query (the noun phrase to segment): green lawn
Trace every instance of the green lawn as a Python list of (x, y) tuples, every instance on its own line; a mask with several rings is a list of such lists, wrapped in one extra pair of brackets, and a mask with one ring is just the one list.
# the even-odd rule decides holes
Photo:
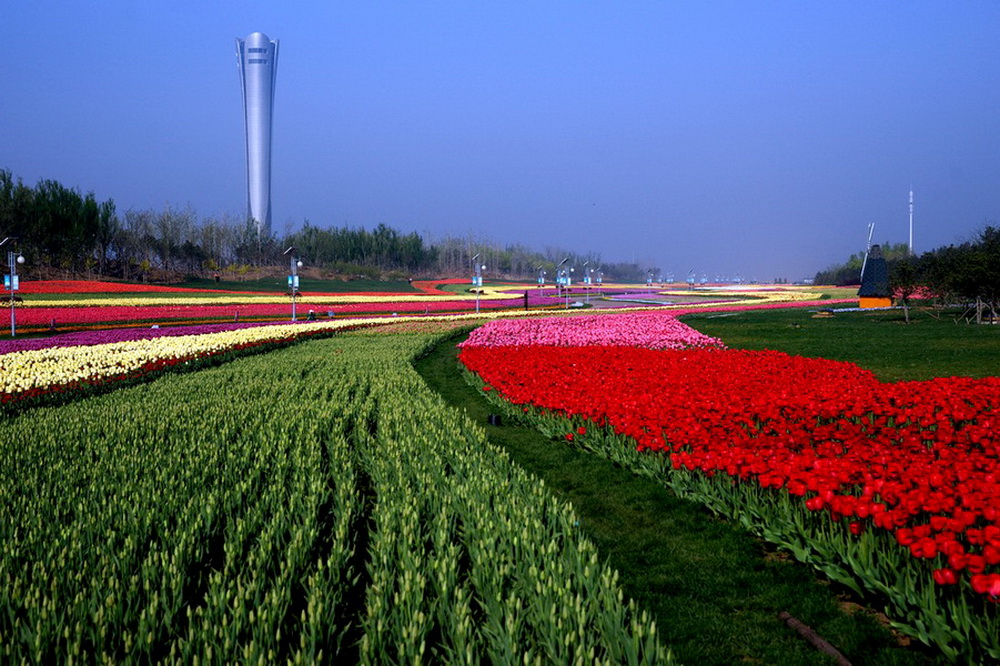
[(819, 357), (852, 362), (872, 371), (883, 381), (923, 380), (940, 376), (966, 376), (979, 377), (1000, 375), (1000, 326), (966, 324), (963, 320), (957, 323), (952, 314), (937, 318), (925, 311), (911, 309), (911, 323), (906, 325), (902, 310), (884, 310), (838, 313), (828, 317), (815, 317), (816, 310), (790, 309), (698, 314), (682, 317), (683, 321), (703, 333), (721, 338), (729, 347), (751, 349), (773, 349), (800, 356)]

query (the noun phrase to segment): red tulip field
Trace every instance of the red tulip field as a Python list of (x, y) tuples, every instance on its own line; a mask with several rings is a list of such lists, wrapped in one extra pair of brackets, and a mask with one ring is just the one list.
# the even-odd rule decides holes
[[(923, 641), (939, 646), (946, 655), (986, 654), (1000, 659), (997, 606), (1000, 595), (1000, 470), (997, 431), (1000, 426), (1000, 378), (942, 378), (921, 382), (882, 383), (870, 372), (849, 363), (793, 356), (773, 351), (743, 351), (703, 345), (702, 338), (677, 323), (678, 348), (668, 349), (656, 335), (624, 346), (581, 338), (575, 326), (533, 325), (522, 336), (510, 331), (510, 321), (486, 324), (508, 327), (505, 344), (489, 342), (488, 330), (473, 335), (460, 352), (461, 362), (480, 377), (482, 389), (520, 407), (522, 415), (580, 445), (631, 447), (659, 466), (664, 482), (736, 518), (857, 591), (885, 597), (890, 616)], [(539, 339), (538, 330), (549, 332), (550, 339)]]

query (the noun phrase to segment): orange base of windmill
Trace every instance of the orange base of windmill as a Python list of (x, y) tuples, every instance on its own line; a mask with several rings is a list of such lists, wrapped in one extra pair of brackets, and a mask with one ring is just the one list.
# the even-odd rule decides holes
[(875, 308), (892, 307), (892, 300), (888, 297), (861, 297), (859, 303), (859, 308)]

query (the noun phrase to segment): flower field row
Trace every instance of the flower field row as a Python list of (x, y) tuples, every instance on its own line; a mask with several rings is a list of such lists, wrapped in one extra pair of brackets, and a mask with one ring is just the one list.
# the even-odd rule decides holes
[(599, 663), (670, 664), (648, 617), (623, 597), (615, 576), (578, 528), (574, 511), (487, 443), (481, 430), (430, 392), (410, 366), (411, 359), (436, 339), (432, 336), (381, 336), (356, 334), (312, 342), (251, 359), (5, 420), (0, 423), (0, 657), (4, 663)]
[[(782, 507), (758, 527), (829, 572), (842, 565), (849, 571), (842, 581), (889, 597), (896, 618), (924, 640), (938, 645), (947, 654), (987, 654), (999, 659), (1000, 538), (1000, 378), (941, 378), (925, 382), (879, 383), (872, 374), (849, 363), (794, 357), (780, 353), (714, 349), (654, 350), (630, 347), (476, 346), (464, 345), (460, 358), (496, 394), (527, 409), (571, 415), (629, 438), (640, 451), (668, 453), (674, 476), (690, 473), (719, 483), (695, 486), (717, 506), (727, 506), (735, 513), (751, 511), (732, 498), (749, 497), (762, 506), (782, 498)], [(570, 440), (586, 437), (587, 427), (569, 434)]]
[(137, 378), (171, 366), (256, 347), (286, 343), (304, 337), (375, 325), (389, 332), (440, 332), (498, 316), (518, 316), (520, 312), (494, 311), (480, 314), (433, 315), (419, 318), (348, 318), (323, 321), (275, 324), (252, 323), (99, 330), (56, 335), (45, 338), (0, 341), (0, 403), (8, 403), (62, 390)]
[(88, 346), (165, 337), (208, 334), (274, 324), (250, 323), (229, 323), (227, 324), (211, 324), (154, 328), (147, 326), (132, 328), (118, 328), (60, 334), (42, 338), (4, 339), (0, 341), (0, 355), (14, 352), (44, 349), (55, 347)]
[[(290, 316), (290, 305), (286, 296), (285, 303), (259, 304), (165, 306), (134, 306), (44, 307), (19, 308), (17, 316), (18, 326), (31, 328), (108, 323), (142, 322), (159, 323), (171, 321), (224, 320), (264, 318), (281, 318)], [(336, 317), (369, 314), (426, 314), (452, 312), (475, 312), (477, 306), (474, 300), (412, 301), (387, 303), (365, 302), (333, 306), (305, 300), (299, 301), (296, 307), (302, 317), (312, 308), (320, 318), (328, 318), (331, 311)], [(775, 302), (758, 304), (726, 304), (670, 306), (669, 311), (678, 315), (692, 312), (733, 311), (789, 307), (787, 303)], [(516, 310), (523, 307), (523, 296), (512, 296), (507, 299), (482, 300), (478, 306), (481, 311)], [(529, 292), (529, 308), (559, 307), (558, 300)], [(802, 307), (817, 306), (828, 307), (832, 301), (795, 303)], [(651, 308), (633, 307), (622, 309), (638, 310)]]
[(535, 345), (582, 346), (602, 345), (631, 346), (659, 349), (678, 349), (694, 347), (723, 347), (720, 340), (700, 333), (668, 314), (661, 312), (628, 312), (587, 316), (494, 320), (474, 330), (460, 346), (485, 347)]
[[(17, 306), (18, 327), (25, 332), (110, 325), (256, 321), (281, 319), (290, 315), (290, 300), (288, 294), (177, 288), (165, 286), (79, 281), (22, 281), (22, 293), (25, 297)], [(432, 314), (525, 309), (557, 309), (569, 303), (558, 290), (510, 285), (487, 286), (476, 293), (451, 293), (437, 288), (443, 284), (466, 284), (467, 280), (414, 281), (421, 293), (366, 292), (362, 293), (299, 293), (296, 309), (304, 315), (311, 309), (317, 318), (390, 314)], [(569, 298), (575, 301), (589, 300), (604, 307), (618, 307), (629, 310), (667, 308), (674, 312), (707, 311), (784, 307), (788, 304), (828, 306), (837, 301), (810, 301), (816, 294), (810, 290), (717, 290), (720, 299), (704, 301), (705, 291), (668, 290), (661, 293), (679, 296), (681, 303), (638, 302), (628, 299), (619, 303), (613, 299), (619, 287), (606, 287), (602, 289), (571, 289)], [(728, 294), (753, 301), (733, 301), (724, 297)], [(698, 296), (692, 303), (690, 296)]]
[[(63, 326), (67, 325), (140, 321), (149, 322), (165, 322), (173, 320), (227, 320), (257, 318), (282, 318), (290, 316), (290, 304), (287, 298), (284, 303), (264, 304), (161, 306), (140, 306), (42, 307), (28, 308), (18, 311), (17, 320), (19, 327)], [(336, 316), (361, 314), (394, 313), (421, 314), (447, 312), (474, 312), (476, 307), (475, 301), (443, 301), (423, 302), (357, 303), (332, 306), (304, 300), (297, 303), (297, 309), (300, 316), (305, 317), (310, 309), (314, 310), (320, 318), (328, 318), (331, 311)], [(491, 300), (480, 303), (480, 310), (511, 308), (511, 301)]]
[(250, 347), (291, 340), (307, 336), (376, 323), (378, 320), (357, 319), (340, 321), (246, 327), (218, 332), (164, 335), (99, 344), (79, 344), (72, 346), (55, 346), (11, 352), (0, 357), (0, 401), (4, 402), (39, 395), (57, 388), (70, 388), (80, 385), (133, 377), (172, 365)]
[[(242, 292), (223, 291), (218, 289), (180, 287), (168, 285), (160, 285), (113, 282), (93, 280), (26, 280), (21, 282), (22, 292), (29, 294), (73, 294), (96, 293), (121, 294), (130, 293), (202, 293), (215, 294), (226, 293), (261, 294), (261, 292), (246, 291)], [(439, 279), (431, 281), (412, 281), (413, 287), (426, 294), (455, 296), (449, 292), (439, 289), (437, 285), (452, 284), (468, 284), (468, 279)], [(371, 292), (381, 295), (391, 295), (391, 292)]]
[[(116, 307), (204, 306), (237, 304), (244, 305), (289, 304), (290, 296), (286, 293), (265, 294), (261, 293), (216, 292), (204, 295), (152, 296), (147, 297), (139, 296), (115, 297), (113, 302)], [(400, 293), (300, 294), (297, 299), (304, 304), (318, 306), (330, 306), (365, 304), (429, 303), (442, 303), (476, 301), (475, 295), (452, 294), (442, 295)], [(25, 309), (44, 308), (92, 307), (108, 306), (108, 298), (68, 298), (64, 299), (27, 300), (19, 306)], [(479, 301), (512, 300), (512, 295), (484, 289)]]
[(733, 312), (757, 310), (782, 309), (791, 307), (812, 308), (828, 308), (832, 305), (847, 303), (856, 303), (857, 299), (805, 300), (796, 300), (792, 302), (779, 299), (768, 299), (763, 301), (757, 301), (719, 304), (715, 303), (691, 304), (681, 304), (669, 307), (669, 311), (676, 316), (693, 313), (722, 312)]
[(22, 293), (31, 294), (110, 293), (116, 294), (133, 293), (218, 293), (218, 290), (178, 287), (162, 285), (157, 285), (113, 282), (89, 280), (22, 280), (20, 284)]

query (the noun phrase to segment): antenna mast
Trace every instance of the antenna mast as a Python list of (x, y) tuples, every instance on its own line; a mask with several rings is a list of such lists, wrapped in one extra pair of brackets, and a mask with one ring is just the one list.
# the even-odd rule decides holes
[(909, 253), (911, 257), (914, 253), (913, 246), (913, 214), (914, 206), (912, 185), (911, 184), (909, 194)]

